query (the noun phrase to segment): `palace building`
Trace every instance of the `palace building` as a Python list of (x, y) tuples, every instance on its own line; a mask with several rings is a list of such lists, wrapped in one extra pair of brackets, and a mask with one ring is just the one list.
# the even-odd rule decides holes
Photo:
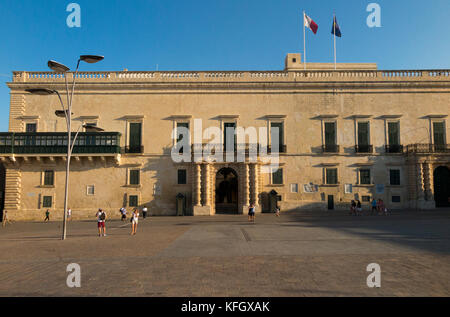
[[(255, 204), (257, 212), (273, 212), (277, 205), (284, 211), (300, 209), (311, 210), (348, 210), (351, 200), (358, 199), (367, 207), (371, 198), (382, 199), (389, 209), (431, 209), (450, 206), (450, 154), (448, 120), (450, 113), (450, 70), (378, 70), (376, 64), (338, 64), (308, 63), (305, 71), (300, 54), (287, 54), (284, 71), (134, 71), (78, 72), (73, 104), (73, 134), (81, 126), (95, 126), (103, 128), (106, 132), (90, 132), (82, 127), (74, 145), (70, 168), (69, 204), (75, 219), (92, 218), (98, 208), (106, 209), (110, 217), (119, 217), (119, 209), (147, 206), (151, 215), (213, 215), (219, 213), (246, 213), (250, 204)], [(66, 121), (54, 113), (62, 108), (56, 95), (43, 96), (27, 93), (29, 89), (44, 88), (57, 90), (65, 101), (65, 75), (71, 83), (74, 73), (67, 73), (15, 71), (8, 85), (11, 94), (9, 132), (0, 133), (0, 178), (1, 206), (12, 220), (42, 220), (46, 210), (50, 208), (54, 220), (63, 216), (67, 142)], [(226, 146), (219, 146), (207, 156), (209, 145), (223, 145), (229, 134), (241, 127), (259, 132), (258, 141), (267, 139), (267, 154), (279, 158), (277, 169), (258, 152), (255, 159), (249, 159), (254, 141), (238, 139), (227, 152), (233, 160), (224, 159)], [(173, 152), (193, 159), (174, 161)], [(179, 148), (175, 145), (183, 140), (190, 145)], [(187, 137), (176, 131), (189, 130)], [(244, 159), (236, 160), (239, 153), (244, 153)]]

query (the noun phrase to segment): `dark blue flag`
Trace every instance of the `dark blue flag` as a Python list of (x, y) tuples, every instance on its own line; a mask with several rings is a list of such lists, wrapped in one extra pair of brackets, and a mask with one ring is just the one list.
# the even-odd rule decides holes
[(334, 17), (333, 22), (331, 33), (334, 35), (338, 37), (341, 37), (342, 35), (338, 24), (337, 21), (336, 17)]

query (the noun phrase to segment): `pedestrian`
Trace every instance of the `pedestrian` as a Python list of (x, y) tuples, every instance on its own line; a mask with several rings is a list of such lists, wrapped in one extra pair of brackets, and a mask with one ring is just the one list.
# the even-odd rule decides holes
[(7, 216), (7, 210), (4, 210), (3, 214), (2, 225), (4, 227), (5, 227), (7, 223), (11, 223)]
[(362, 215), (362, 206), (360, 200), (357, 200), (356, 203), (357, 215)]
[(355, 215), (356, 213), (356, 203), (353, 199), (351, 202), (350, 211), (350, 215)]
[(105, 229), (106, 213), (101, 209), (100, 208), (96, 214), (98, 226), (98, 233), (100, 238), (102, 235), (102, 229), (103, 231), (103, 236), (106, 236), (106, 227)]
[(371, 214), (375, 213), (376, 215), (377, 211), (377, 202), (375, 198), (374, 197), (371, 203)]
[(388, 213), (388, 212), (383, 200), (381, 198), (380, 203), (380, 209), (382, 214), (387, 215)]
[(378, 214), (381, 214), (382, 213), (381, 206), (381, 199), (378, 199), (377, 202), (377, 208)]
[(144, 206), (142, 210), (143, 218), (145, 219), (147, 216), (147, 212), (148, 210), (146, 206)]
[(136, 207), (133, 211), (131, 220), (132, 226), (132, 230), (131, 235), (135, 235), (136, 233), (137, 228), (138, 224), (139, 217), (139, 213)]
[(255, 209), (254, 204), (251, 204), (249, 208), (248, 217), (248, 221), (254, 222), (255, 220)]
[(50, 221), (50, 212), (48, 208), (45, 214), (46, 218), (45, 216), (44, 222), (49, 221)]
[(121, 221), (126, 221), (126, 214), (127, 212), (125, 208), (123, 206), (120, 210), (121, 216)]
[(280, 217), (280, 207), (278, 206), (276, 206), (276, 216), (279, 217)]
[(69, 209), (67, 211), (67, 220), (70, 221), (71, 219), (71, 214), (72, 212), (70, 206)]

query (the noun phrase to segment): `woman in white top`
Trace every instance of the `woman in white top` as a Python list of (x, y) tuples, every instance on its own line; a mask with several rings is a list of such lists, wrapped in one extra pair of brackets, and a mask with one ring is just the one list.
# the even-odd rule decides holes
[(132, 230), (131, 235), (135, 235), (136, 233), (138, 222), (139, 217), (139, 213), (137, 209), (136, 208), (133, 210), (131, 222), (132, 224)]

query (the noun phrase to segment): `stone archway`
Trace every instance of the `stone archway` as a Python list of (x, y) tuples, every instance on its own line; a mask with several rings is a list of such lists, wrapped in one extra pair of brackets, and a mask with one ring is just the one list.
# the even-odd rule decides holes
[(438, 166), (434, 171), (433, 177), (434, 179), (434, 199), (437, 207), (450, 207), (450, 168), (443, 166)]
[(238, 176), (237, 172), (233, 168), (225, 167), (218, 170), (216, 174), (215, 185), (215, 212), (218, 214), (239, 214), (239, 188)]

